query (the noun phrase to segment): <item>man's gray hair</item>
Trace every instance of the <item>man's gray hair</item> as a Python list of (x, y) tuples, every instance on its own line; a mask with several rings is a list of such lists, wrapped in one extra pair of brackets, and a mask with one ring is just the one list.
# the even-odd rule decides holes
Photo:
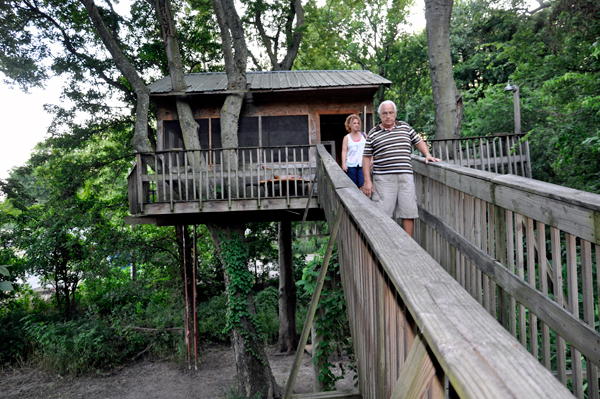
[(397, 111), (397, 110), (396, 106), (394, 102), (390, 100), (386, 100), (386, 101), (381, 102), (378, 108), (378, 114), (381, 115), (381, 110), (384, 105), (390, 104), (393, 106), (395, 114)]

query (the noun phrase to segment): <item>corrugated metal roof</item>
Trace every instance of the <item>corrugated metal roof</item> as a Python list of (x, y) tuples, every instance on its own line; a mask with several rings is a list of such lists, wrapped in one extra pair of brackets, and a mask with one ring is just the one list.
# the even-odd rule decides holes
[[(335, 70), (313, 71), (304, 70), (302, 71), (279, 71), (257, 72), (247, 72), (247, 83), (250, 91), (267, 91), (271, 90), (280, 91), (300, 89), (335, 87), (390, 85), (390, 81), (369, 71), (360, 70)], [(187, 93), (200, 93), (223, 92), (227, 91), (227, 77), (225, 72), (218, 72), (214, 73), (198, 73), (185, 75), (188, 86)], [(165, 94), (172, 91), (171, 81), (169, 75), (149, 85), (151, 94)]]

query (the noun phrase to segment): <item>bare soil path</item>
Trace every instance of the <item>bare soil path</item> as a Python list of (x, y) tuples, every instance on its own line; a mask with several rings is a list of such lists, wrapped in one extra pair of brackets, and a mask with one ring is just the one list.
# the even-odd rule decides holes
[[(192, 398), (207, 399), (220, 399), (233, 398), (232, 390), (236, 385), (235, 368), (233, 350), (228, 346), (206, 348), (202, 353), (197, 371), (188, 369), (187, 366), (167, 361), (155, 362), (147, 360), (123, 367), (105, 375), (86, 376), (73, 378), (64, 378), (28, 368), (0, 371), (0, 398), (13, 399), (53, 399), (57, 398), (66, 399), (84, 398), (97, 399), (188, 399)], [(269, 354), (269, 361), (277, 382), (282, 386), (287, 381), (294, 356), (281, 356), (270, 349)], [(295, 385), (295, 393), (313, 392), (313, 376), (311, 358), (305, 352)], [(341, 390), (350, 390), (354, 388), (353, 375), (347, 375), (345, 379), (337, 382), (336, 389)]]

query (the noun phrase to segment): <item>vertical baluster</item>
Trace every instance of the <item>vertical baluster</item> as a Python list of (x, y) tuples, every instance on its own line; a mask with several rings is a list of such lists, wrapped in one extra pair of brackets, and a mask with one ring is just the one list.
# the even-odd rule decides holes
[[(231, 155), (232, 150), (233, 149), (229, 148), (226, 153), (227, 165), (227, 179), (226, 177), (227, 193), (228, 205), (229, 209), (231, 209), (232, 201), (231, 203), (232, 191), (231, 182), (232, 178), (231, 173), (231, 163), (232, 153)], [(222, 171), (222, 177), (223, 175), (223, 165), (221, 169)]]
[[(514, 233), (513, 212), (509, 210), (506, 210), (506, 219), (507, 241), (507, 267), (511, 273), (515, 273), (515, 254)], [(509, 324), (510, 332), (513, 337), (517, 338), (516, 306), (516, 301), (514, 297), (510, 295), (509, 302)]]
[(225, 177), (224, 175), (225, 171), (225, 167), (223, 155), (224, 155), (224, 151), (222, 148), (219, 152), (220, 166), (220, 174), (221, 192), (220, 199), (225, 199)]
[(155, 173), (156, 189), (156, 201), (159, 202), (160, 202), (160, 190), (159, 188), (160, 184), (159, 179), (158, 158), (158, 154), (155, 153), (154, 156)]
[(181, 152), (177, 151), (175, 154), (177, 167), (177, 176), (178, 196), (179, 200), (183, 200), (184, 197), (182, 196), (181, 171), (180, 158)]
[[(465, 237), (471, 242), (473, 242), (474, 230), (474, 208), (473, 210), (474, 202), (474, 197), (470, 195), (465, 195), (465, 221), (466, 219), (465, 228)], [(473, 297), (476, 298), (476, 268), (471, 262), (467, 260), (466, 262), (468, 273), (468, 282), (469, 290), (468, 290)]]
[(193, 150), (190, 153), (192, 157), (192, 200), (196, 200), (197, 199), (196, 178), (196, 170), (195, 165), (197, 165), (196, 159), (197, 151)]
[(448, 162), (450, 161), (448, 146), (449, 146), (449, 142), (452, 143), (452, 141), (445, 140), (444, 142), (445, 152), (446, 157), (445, 161)]
[[(561, 307), (563, 307), (563, 295), (562, 252), (560, 237), (560, 231), (552, 226), (550, 230), (551, 239), (552, 257), (553, 287), (554, 301)], [(566, 364), (566, 353), (565, 340), (556, 333), (556, 353), (557, 377), (565, 386), (567, 385)]]
[(494, 169), (495, 173), (498, 173), (498, 161), (496, 147), (496, 143), (497, 139), (495, 136), (492, 140), (493, 157), (494, 161)]
[[(258, 148), (257, 151), (257, 163), (256, 167), (257, 173), (257, 199), (258, 207), (260, 210), (261, 206), (261, 177), (260, 175), (261, 171), (262, 149), (263, 148)], [(260, 119), (259, 117), (259, 121), (260, 123)], [(266, 183), (265, 181), (265, 185), (266, 187)]]
[[(577, 318), (579, 318), (578, 287), (577, 264), (577, 258), (576, 237), (566, 232), (567, 271), (568, 299), (569, 311)], [(572, 372), (573, 392), (574, 396), (583, 399), (584, 395), (583, 388), (583, 383), (581, 357), (581, 353), (573, 347), (571, 345), (571, 364)]]
[(188, 158), (187, 156), (188, 152), (183, 152), (184, 160), (184, 169), (185, 189), (185, 200), (189, 202), (189, 186), (188, 167)]
[(169, 182), (170, 202), (170, 207), (171, 213), (173, 210), (173, 177), (172, 168), (173, 170), (172, 161), (172, 156), (173, 152), (169, 150), (168, 154), (169, 158)]
[(503, 174), (507, 173), (505, 172), (504, 161), (504, 152), (503, 148), (504, 144), (503, 141), (503, 137), (499, 137), (498, 140), (499, 144), (500, 160), (500, 165), (501, 173)]
[(511, 148), (513, 148), (513, 154), (512, 158), (513, 162), (513, 170), (515, 175), (519, 175), (518, 162), (519, 162), (517, 157), (516, 150), (516, 136), (512, 136), (511, 139)]
[[(496, 258), (495, 243), (495, 224), (494, 205), (490, 203), (488, 206), (488, 238), (487, 243), (488, 253), (491, 257)], [(496, 318), (496, 285), (493, 279), (489, 279), (490, 293), (490, 306), (489, 310), (488, 310), (493, 317)]]
[[(522, 214), (515, 214), (516, 236), (516, 252), (517, 274), (521, 279), (525, 280), (525, 274), (523, 238), (524, 234), (523, 227), (524, 227)], [(524, 305), (519, 302), (518, 310), (519, 339), (524, 348), (527, 349), (527, 335), (526, 314)]]
[[(527, 280), (533, 288), (537, 288), (535, 261), (535, 245), (534, 222), (531, 218), (527, 217), (526, 222), (527, 269)], [(529, 345), (530, 351), (537, 360), (539, 355), (538, 350), (538, 335), (537, 316), (530, 312), (529, 313), (529, 328), (530, 336)]]
[(512, 165), (511, 155), (510, 136), (506, 136), (505, 139), (506, 137), (507, 156), (507, 160), (508, 174), (513, 174)]
[[(489, 231), (488, 226), (489, 222), (487, 212), (488, 205), (486, 201), (481, 201), (481, 224), (482, 222), (481, 231), (481, 250), (489, 254), (488, 245), (489, 240), (488, 235)], [(491, 306), (491, 302), (490, 281), (491, 281), (487, 275), (483, 272), (482, 279), (483, 291), (484, 295), (484, 299), (483, 304), (485, 309), (490, 313)]]
[[(305, 192), (306, 188), (305, 189), (304, 179), (305, 173), (304, 156), (303, 158), (304, 152), (304, 147), (300, 147), (300, 160), (302, 181), (302, 186), (301, 184), (302, 190), (302, 195), (303, 197), (307, 195)], [(310, 152), (310, 147), (308, 147), (308, 151)], [(310, 182), (310, 178), (309, 176), (309, 180)]]
[(468, 167), (472, 167), (469, 165), (471, 164), (470, 160), (470, 156), (469, 141), (468, 139), (465, 140), (466, 152), (467, 162), (466, 166)]
[(489, 143), (489, 139), (487, 138), (485, 138), (485, 145), (487, 160), (487, 169), (490, 173), (492, 170), (491, 165), (490, 152)]
[(293, 148), (293, 162), (294, 168), (293, 166), (294, 180), (294, 196), (297, 197), (299, 196), (298, 187), (299, 184), (302, 185), (302, 179), (297, 178), (298, 174), (297, 161), (296, 156), (297, 148)]
[[(216, 164), (215, 162), (212, 163), (213, 177), (213, 198), (211, 199), (218, 199), (217, 196), (217, 184), (218, 180), (217, 179), (216, 168)], [(209, 155), (214, 162), (215, 157), (215, 151), (211, 151)]]
[(272, 193), (272, 197), (275, 197), (275, 176), (274, 171), (275, 173), (274, 166), (275, 168), (274, 153), (274, 148), (271, 147), (271, 160), (270, 158), (271, 164), (271, 179)]
[(480, 170), (485, 171), (485, 152), (483, 144), (483, 139), (481, 138), (479, 138), (479, 159), (481, 167)]
[[(588, 324), (593, 330), (595, 327), (593, 280), (592, 259), (591, 242), (580, 238), (581, 246), (581, 260), (583, 307), (584, 322)], [(587, 391), (589, 399), (598, 399), (598, 368), (588, 359), (586, 359), (587, 381), (588, 382)]]
[(246, 152), (247, 151), (243, 150), (241, 151), (242, 159), (242, 164), (241, 168), (242, 172), (242, 180), (243, 194), (243, 198), (246, 199), (247, 197), (247, 190), (246, 175), (247, 170), (246, 157), (245, 158)]
[(532, 178), (531, 167), (531, 161), (530, 157), (529, 144), (527, 139), (524, 144), (525, 150), (525, 154), (524, 154), (526, 162), (526, 177), (531, 178)]
[(518, 140), (519, 153), (519, 157), (521, 166), (521, 173), (520, 175), (524, 177), (528, 177), (527, 174), (526, 165), (523, 148), (521, 140), (519, 138), (515, 138)]
[[(538, 221), (537, 224), (537, 236), (538, 258), (538, 269), (539, 289), (546, 297), (548, 294), (548, 275), (546, 253), (546, 233), (545, 224)], [(551, 370), (550, 336), (549, 329), (545, 323), (540, 322), (541, 326), (542, 348), (542, 364), (549, 370)]]
[[(473, 242), (476, 247), (481, 248), (481, 238), (482, 234), (481, 229), (482, 224), (481, 219), (481, 205), (482, 201), (478, 198), (474, 198), (474, 229)], [(476, 299), (481, 306), (483, 304), (482, 297), (482, 274), (480, 269), (476, 267)]]

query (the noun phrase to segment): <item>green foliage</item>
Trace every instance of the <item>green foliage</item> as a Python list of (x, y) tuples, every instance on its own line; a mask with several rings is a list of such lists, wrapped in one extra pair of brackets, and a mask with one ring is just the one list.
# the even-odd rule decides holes
[(254, 295), (254, 303), (256, 311), (257, 321), (259, 328), (263, 333), (265, 344), (277, 343), (279, 332), (279, 292), (277, 288), (273, 287), (268, 287)]
[[(314, 362), (323, 362), (318, 378), (324, 385), (326, 390), (335, 390), (335, 382), (345, 377), (346, 369), (341, 361), (339, 364), (341, 375), (337, 377), (333, 372), (334, 365), (332, 362), (336, 354), (338, 358), (345, 354), (351, 359), (350, 369), (355, 370), (356, 366), (346, 311), (346, 305), (341, 284), (339, 263), (336, 244), (331, 256), (326, 278), (326, 282), (323, 288), (319, 302), (319, 312), (315, 317), (316, 334), (323, 337), (315, 349)], [(304, 267), (302, 280), (297, 282), (298, 286), (302, 288), (305, 294), (311, 296), (314, 292), (319, 271), (327, 247), (322, 245), (317, 256)]]

